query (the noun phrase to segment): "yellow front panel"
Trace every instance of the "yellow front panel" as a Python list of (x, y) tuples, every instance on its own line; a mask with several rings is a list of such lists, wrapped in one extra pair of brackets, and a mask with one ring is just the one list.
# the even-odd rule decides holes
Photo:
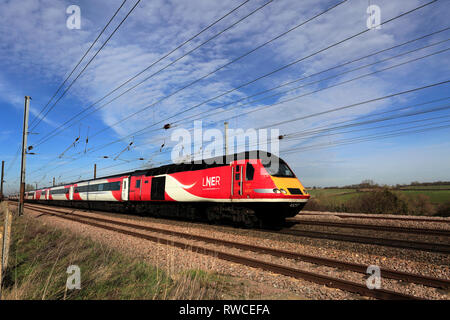
[(288, 188), (299, 188), (302, 192), (303, 194), (307, 194), (307, 193), (304, 188), (300, 181), (296, 178), (276, 177), (271, 176), (272, 179), (274, 183), (278, 189), (282, 189), (281, 188), (285, 190), (290, 194)]

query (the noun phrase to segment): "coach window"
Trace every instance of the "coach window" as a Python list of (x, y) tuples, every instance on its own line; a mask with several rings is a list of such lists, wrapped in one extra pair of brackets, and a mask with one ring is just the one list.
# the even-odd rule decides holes
[(254, 174), (255, 170), (253, 166), (249, 161), (246, 166), (246, 180), (251, 181), (249, 180), (253, 180), (254, 176)]
[(121, 182), (119, 181), (110, 183), (109, 182), (110, 188), (111, 191), (116, 191), (120, 190), (121, 186)]
[(136, 184), (135, 188), (140, 188), (141, 180), (136, 180)]

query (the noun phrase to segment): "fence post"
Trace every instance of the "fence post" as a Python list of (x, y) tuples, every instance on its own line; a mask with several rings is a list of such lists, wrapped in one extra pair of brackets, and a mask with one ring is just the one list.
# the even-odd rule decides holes
[(3, 276), (3, 262), (2, 264), (3, 258), (2, 260), (3, 254), (3, 226), (0, 226), (0, 299), (1, 301), (2, 294), (2, 290), (3, 280), (2, 282)]
[(0, 263), (0, 298), (1, 300), (2, 288), (3, 279), (7, 266), (8, 262), (9, 250), (10, 245), (11, 235), (12, 215), (8, 208), (8, 204), (5, 202), (3, 206), (4, 220), (4, 224), (0, 239), (1, 239), (0, 258), (1, 258)]

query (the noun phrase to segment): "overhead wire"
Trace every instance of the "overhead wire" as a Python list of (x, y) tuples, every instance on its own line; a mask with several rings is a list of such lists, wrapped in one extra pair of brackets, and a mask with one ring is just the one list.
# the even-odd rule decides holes
[[(226, 103), (211, 110), (207, 110), (184, 118), (170, 123), (170, 128), (178, 127), (181, 123), (185, 123), (199, 119), (202, 118), (198, 116), (213, 112), (215, 114), (227, 112), (241, 105), (228, 109), (224, 109), (217, 111), (216, 110), (251, 98), (283, 87), (329, 71), (335, 69), (342, 67), (389, 50), (405, 45), (448, 30), (450, 29), (450, 27), (445, 28), (405, 42), (372, 53), (335, 66), (326, 69), (318, 72), (314, 73), (292, 80), (271, 88), (256, 93), (231, 102)], [(359, 69), (364, 68), (407, 54), (426, 48), (448, 41), (449, 39), (441, 41), (425, 46), (385, 59), (369, 64), (338, 74), (339, 75), (345, 74)], [(166, 118), (145, 128), (146, 129), (154, 126), (159, 123), (163, 123), (169, 119)], [(161, 130), (161, 128), (157, 128), (147, 132), (147, 133)], [(319, 81), (310, 83), (308, 85), (320, 82), (327, 79), (320, 79)], [(262, 101), (268, 97), (264, 97)], [(194, 120), (190, 119), (195, 118)]]
[[(250, 1), (251, 0), (247, 0), (242, 3), (228, 12), (223, 16), (212, 23), (193, 36), (188, 39), (152, 63), (132, 77), (127, 80), (87, 107), (82, 110), (76, 114), (71, 118), (53, 130), (40, 140), (38, 142), (36, 145), (40, 145), (73, 125), (79, 122), (86, 117), (81, 118), (75, 123), (69, 126), (65, 127), (65, 126), (80, 115), (84, 113), (108, 97), (115, 92), (135, 79), (155, 65), (163, 60), (169, 56), (173, 53), (181, 48), (218, 23)], [(95, 110), (95, 112), (101, 109), (103, 106)], [(94, 112), (92, 112), (87, 115), (88, 116)]]
[[(382, 22), (382, 24), (384, 24), (400, 17), (417, 10), (433, 3), (437, 1), (438, 0), (435, 0), (418, 7), (417, 7), (414, 9), (408, 11), (386, 21)], [(344, 41), (348, 40), (357, 36), (358, 35), (363, 33), (367, 31), (368, 30), (366, 30), (359, 33), (345, 39), (340, 41), (339, 43), (341, 43)], [(334, 45), (327, 47), (328, 48), (338, 44), (334, 44)], [(325, 48), (320, 51), (323, 51), (327, 48)]]
[(188, 88), (213, 74), (238, 61), (270, 43), (278, 39), (292, 31), (296, 29), (326, 13), (340, 5), (344, 3), (349, 0), (344, 0), (307, 20), (303, 22), (275, 37), (267, 41), (253, 49), (223, 65), (187, 84), (182, 87), (177, 89), (171, 93), (159, 99), (155, 102), (125, 117), (103, 129), (96, 132), (93, 137), (98, 135), (123, 122), (165, 100)]
[[(176, 48), (153, 63), (108, 93), (68, 120), (63, 124), (55, 129), (38, 142), (37, 145), (42, 144), (66, 129), (72, 126), (73, 124), (64, 128), (63, 127), (77, 117), (93, 107), (130, 82), (155, 65), (180, 48), (194, 39), (220, 21), (238, 9), (248, 1), (246, 1), (210, 25), (194, 36), (187, 40)], [(146, 81), (168, 68), (180, 60), (198, 49), (232, 28), (268, 5), (275, 0), (270, 0), (252, 11), (232, 24), (210, 38), (176, 59), (165, 66), (126, 90), (119, 95), (110, 100), (104, 104), (96, 108), (88, 114), (77, 121), (76, 123), (84, 119), (88, 116), (100, 110)], [(54, 133), (59, 129), (63, 128), (59, 133)]]
[[(191, 110), (225, 95), (240, 89), (262, 79), (274, 74), (278, 72), (286, 69), (296, 64), (316, 55), (332, 48), (342, 43), (352, 39), (365, 33), (371, 31), (367, 28), (353, 35), (332, 44), (328, 46), (303, 57), (292, 62), (254, 79), (230, 90), (229, 90), (222, 94), (214, 97), (192, 107), (188, 108), (176, 113), (172, 116), (165, 119), (165, 121), (169, 120), (173, 118)], [(423, 8), (436, 2), (437, 0), (432, 1), (405, 12), (392, 18), (380, 23), (380, 26), (386, 24), (399, 18)], [(140, 112), (160, 102), (158, 101), (144, 108), (139, 111)], [(116, 122), (113, 126), (117, 124), (121, 122)], [(100, 132), (102, 132), (107, 129), (105, 129)], [(145, 128), (149, 128), (149, 126)], [(121, 119), (124, 120), (125, 118)]]
[[(257, 112), (271, 108), (278, 105), (293, 101), (306, 96), (322, 91), (342, 85), (385, 71), (413, 62), (438, 54), (445, 52), (447, 52), (450, 48), (445, 48), (447, 49), (440, 50), (424, 56), (413, 59), (397, 64), (372, 72), (361, 75), (357, 77), (334, 84), (327, 87), (308, 92), (300, 95), (289, 98), (285, 100), (279, 101), (275, 103), (263, 106), (253, 110), (246, 111), (234, 116), (225, 118), (226, 119), (232, 119), (244, 116), (244, 115)], [(285, 121), (280, 121), (272, 125), (280, 125), (284, 124), (298, 120), (290, 119)], [(296, 88), (285, 91), (285, 93), (296, 90), (299, 88)], [(296, 119), (301, 120), (306, 118), (301, 117)], [(260, 128), (263, 129), (269, 126), (265, 126)], [(334, 112), (333, 110), (329, 112)]]
[[(297, 121), (303, 119), (305, 119), (325, 114), (338, 111), (347, 109), (374, 102), (383, 100), (394, 97), (399, 96), (406, 94), (411, 93), (430, 88), (447, 84), (450, 82), (450, 80), (445, 80), (447, 81), (442, 81), (411, 89), (398, 92), (380, 97), (375, 98), (339, 107), (335, 108), (328, 109), (325, 111), (320, 112), (307, 115), (293, 119), (287, 120), (285, 122)], [(98, 151), (110, 145), (112, 143), (109, 143), (98, 148), (94, 151)], [(38, 169), (32, 173), (37, 172), (42, 170), (46, 168), (47, 164)], [(72, 160), (75, 161), (81, 158), (81, 157)], [(91, 150), (87, 152), (94, 152)]]
[(50, 103), (55, 97), (67, 81), (72, 75), (93, 47), (100, 37), (116, 16), (126, 2), (128, 0), (124, 0), (117, 10), (115, 12), (108, 22), (103, 28), (96, 38), (92, 43), (88, 49), (81, 58), (69, 74), (65, 79), (60, 85), (56, 91), (47, 103), (33, 120), (30, 124), (30, 128), (34, 123), (40, 116), (43, 113)]
[[(450, 38), (444, 40), (406, 52), (384, 59), (352, 69), (321, 79), (284, 91), (278, 92), (272, 95), (263, 97), (259, 99), (253, 100), (233, 107), (228, 109), (223, 109), (215, 112), (213, 115), (228, 112), (238, 107), (240, 107), (271, 98), (308, 86), (339, 77), (346, 74), (381, 63), (385, 62), (398, 57), (443, 43), (449, 41), (450, 39)], [(448, 49), (441, 50), (431, 54), (427, 55), (398, 64), (392, 66), (388, 68), (383, 69), (354, 78), (348, 81), (337, 84), (332, 87), (343, 84), (356, 80), (381, 72), (409, 63), (414, 62), (421, 59), (427, 58), (433, 55), (441, 53), (450, 50)], [(271, 91), (278, 89), (284, 85), (281, 85), (274, 88), (268, 89), (264, 91), (265, 93)], [(327, 89), (331, 88), (331, 87), (327, 87), (316, 91), (311, 92), (314, 93)], [(202, 117), (197, 117), (190, 121), (202, 119)], [(299, 81), (297, 80), (293, 80), (290, 84)], [(188, 117), (188, 119), (192, 119), (192, 117)], [(213, 116), (210, 113), (209, 117)], [(310, 92), (305, 95), (311, 94)], [(231, 103), (237, 103), (235, 101)], [(305, 79), (305, 77), (300, 79)], [(223, 106), (218, 107), (222, 108)], [(303, 95), (299, 97), (303, 97)], [(247, 99), (248, 97), (244, 98)]]
[[(450, 99), (450, 96), (445, 98), (437, 99), (416, 104), (405, 106), (400, 108), (390, 109), (389, 111), (385, 111), (381, 113), (369, 115), (346, 121), (330, 124), (333, 126), (320, 127), (307, 130), (303, 130), (290, 133), (283, 134), (274, 138), (266, 142), (270, 142), (283, 139), (292, 140), (304, 139), (310, 136), (316, 137), (321, 133), (358, 126), (393, 120), (400, 118), (415, 116), (428, 113), (442, 111), (450, 109), (450, 105), (441, 106), (429, 109), (411, 112), (409, 113), (380, 118), (359, 122), (353, 122), (357, 119), (366, 118), (389, 112), (394, 112), (400, 110), (410, 109), (411, 108)], [(245, 142), (244, 144), (238, 145), (235, 147), (240, 147), (247, 146)], [(247, 145), (250, 147), (255, 147), (258, 145)], [(414, 120), (412, 122), (423, 121), (421, 120)], [(335, 126), (339, 124), (341, 126)], [(360, 130), (366, 130), (365, 128)]]
[[(263, 75), (258, 77), (255, 79), (228, 91), (227, 90), (227, 94), (231, 92), (239, 89), (245, 86), (260, 80), (273, 74), (289, 67), (327, 50), (367, 32), (371, 29), (365, 29), (352, 35), (312, 53), (283, 66)], [(399, 18), (423, 8), (437, 1), (438, 0), (434, 0), (405, 12), (387, 20), (381, 23), (380, 25), (386, 24)], [(150, 125), (144, 128), (131, 133), (124, 139), (137, 134), (152, 127), (158, 123), (161, 123), (161, 121)], [(193, 107), (189, 108), (181, 111), (165, 119), (165, 121), (180, 115), (192, 109)], [(139, 111), (140, 112), (154, 105), (160, 101), (160, 99), (154, 103), (144, 108)], [(97, 134), (103, 132), (107, 129), (104, 129), (97, 132)], [(116, 122), (110, 128), (118, 124), (120, 122)], [(211, 98), (206, 101), (211, 101)], [(115, 141), (121, 141), (120, 139)], [(199, 105), (193, 106), (198, 107)]]
[[(422, 87), (393, 94), (374, 99), (368, 100), (338, 108), (330, 109), (324, 113), (328, 112), (340, 110), (358, 106), (373, 102), (382, 100), (404, 94), (414, 92), (418, 90), (421, 90), (432, 87), (432, 86), (441, 85), (449, 82), (450, 80), (442, 83), (438, 83), (431, 85)], [(424, 104), (439, 101), (444, 99), (439, 99), (435, 100), (429, 101), (428, 102), (420, 104), (415, 104), (417, 105), (415, 106)], [(318, 113), (317, 113), (313, 114), (304, 117), (308, 117), (317, 116), (318, 114)], [(436, 108), (432, 110), (435, 111), (443, 110), (442, 108)], [(432, 111), (422, 111), (417, 113), (418, 114), (430, 112)], [(402, 107), (404, 108), (408, 108), (412, 106), (406, 106), (408, 107)], [(270, 125), (271, 128), (274, 125)], [(319, 114), (324, 114), (323, 112)]]
[[(353, 63), (384, 52), (409, 44), (440, 33), (446, 31), (450, 29), (450, 27), (446, 27), (446, 28), (439, 30), (405, 42), (372, 53), (346, 62), (326, 69), (315, 73), (309, 74), (300, 78), (283, 83), (275, 87), (268, 89), (263, 90), (256, 93), (222, 105), (211, 110), (207, 110), (194, 115), (189, 116), (180, 120), (175, 121), (170, 124), (172, 128), (176, 124), (187, 122), (185, 121), (208, 113), (215, 112), (215, 109), (223, 108), (228, 106), (251, 98), (280, 88), (306, 79), (327, 72)], [(158, 123), (162, 123), (168, 120), (170, 120), (166, 118)], [(224, 113), (228, 110), (223, 110)]]
[[(312, 91), (268, 105), (242, 112), (231, 117), (225, 117), (220, 120), (214, 122), (216, 123), (225, 120), (229, 120), (247, 115), (248, 114), (266, 110), (275, 106), (301, 98), (318, 92), (332, 88), (358, 80), (382, 72), (413, 62), (438, 54), (448, 51), (450, 48), (446, 48), (432, 53), (397, 64), (372, 72), (364, 74), (354, 78), (333, 84), (329, 86)], [(236, 106), (237, 107), (241, 107), (244, 105), (250, 104), (276, 96), (297, 90), (303, 87), (320, 82), (331, 79), (346, 73), (361, 69), (359, 66), (358, 68), (336, 75), (299, 86), (270, 96), (255, 100)], [(123, 137), (98, 147), (94, 147), (90, 150), (98, 150), (129, 138), (132, 136), (137, 137), (146, 133), (145, 131), (139, 130)], [(362, 67), (370, 66), (379, 63), (379, 62), (376, 62)], [(395, 57), (392, 57), (380, 62), (382, 62), (383, 62)], [(277, 125), (282, 124), (281, 122), (274, 124)], [(236, 107), (227, 110), (225, 111), (230, 111)], [(194, 120), (201, 119), (202, 118), (198, 118)], [(448, 39), (444, 41), (450, 40)], [(397, 56), (403, 55), (401, 54)], [(262, 128), (268, 127), (266, 126)]]
[[(315, 150), (325, 147), (331, 147), (362, 142), (372, 141), (382, 139), (409, 134), (424, 132), (439, 129), (450, 128), (450, 125), (446, 125), (444, 126), (438, 126), (429, 128), (407, 131), (404, 130), (412, 128), (401, 129), (382, 134), (377, 134), (355, 138), (345, 139), (331, 143), (327, 143), (309, 146), (294, 148), (290, 148), (285, 150), (281, 150), (280, 153), (284, 153), (285, 155), (291, 153), (295, 153), (300, 151)], [(449, 122), (450, 120), (442, 122)]]
[(142, 0), (137, 0), (133, 7), (132, 7), (126, 15), (116, 27), (113, 31), (104, 42), (101, 46), (86, 64), (76, 77), (63, 92), (62, 94), (45, 113), (38, 121), (33, 127), (31, 127), (30, 131), (34, 130), (48, 114), (65, 95), (70, 89), (72, 86), (84, 72), (90, 64), (95, 58), (102, 50), (112, 37), (122, 25), (129, 16), (134, 10), (140, 2)]
[[(286, 31), (272, 39), (262, 44), (250, 51), (238, 57), (224, 65), (206, 75), (194, 81), (197, 82), (216, 72), (237, 61), (257, 50), (262, 47), (270, 43), (292, 31), (300, 27), (308, 22), (313, 20), (340, 5), (346, 2), (348, 0), (343, 0), (322, 12), (303, 22)], [(246, 17), (250, 15), (260, 9), (272, 2), (274, 0), (270, 0), (270, 1), (266, 3), (262, 6), (253, 11), (248, 15)], [(91, 136), (91, 138), (95, 136), (101, 132), (98, 132)], [(187, 86), (194, 85), (193, 81), (192, 83)], [(188, 87), (186, 86), (179, 91)], [(231, 26), (226, 29), (223, 30), (228, 30)], [(167, 95), (164, 99), (169, 97)], [(40, 145), (39, 143), (34, 146)], [(240, 21), (244, 19), (240, 19)], [(140, 112), (144, 110), (140, 110)], [(433, 0), (436, 1), (438, 0)]]

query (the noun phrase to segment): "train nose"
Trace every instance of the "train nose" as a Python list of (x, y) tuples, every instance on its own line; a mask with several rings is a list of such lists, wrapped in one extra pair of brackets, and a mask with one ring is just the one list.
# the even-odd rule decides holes
[(303, 186), (300, 181), (296, 178), (276, 177), (272, 177), (277, 189), (278, 189), (280, 193), (287, 195), (293, 195), (291, 196), (300, 195), (308, 195), (308, 194)]

